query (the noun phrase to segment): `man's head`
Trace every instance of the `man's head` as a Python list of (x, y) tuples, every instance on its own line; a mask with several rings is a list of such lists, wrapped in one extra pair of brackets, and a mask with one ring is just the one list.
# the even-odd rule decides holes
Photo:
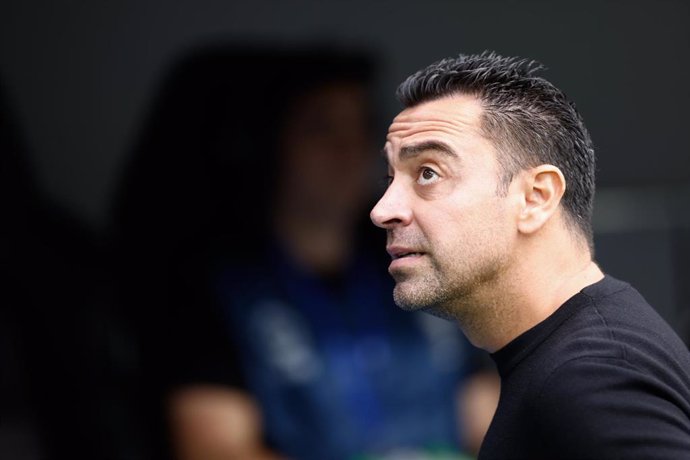
[[(390, 127), (386, 147), (391, 178), (389, 188), (371, 213), (373, 222), (388, 230), (388, 247), (394, 259), (389, 270), (397, 282), (395, 293), (397, 302), (404, 307), (442, 307), (499, 278), (514, 262), (516, 244), (525, 236), (533, 236), (550, 221), (556, 221), (584, 247), (592, 248), (591, 214), (594, 191), (594, 154), (590, 138), (574, 105), (552, 84), (534, 74), (540, 67), (532, 62), (486, 53), (442, 60), (410, 76), (398, 89), (398, 96), (405, 106)], [(408, 251), (422, 254), (403, 257)]]
[(425, 102), (455, 94), (466, 94), (478, 97), (483, 109), (481, 124), (482, 132), (496, 147), (502, 174), (501, 188), (504, 192), (516, 173), (522, 169), (541, 164), (551, 164), (559, 168), (568, 184), (561, 203), (575, 231), (579, 231), (593, 250), (591, 220), (595, 183), (595, 154), (589, 134), (575, 106), (562, 91), (546, 80), (534, 75), (542, 66), (532, 61), (485, 52), (479, 55), (461, 55), (456, 58), (443, 59), (410, 76), (398, 87), (397, 96), (405, 107), (413, 107)]

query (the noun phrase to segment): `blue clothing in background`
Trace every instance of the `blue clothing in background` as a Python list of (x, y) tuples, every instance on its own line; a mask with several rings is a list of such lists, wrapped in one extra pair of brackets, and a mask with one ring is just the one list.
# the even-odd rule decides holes
[(403, 448), (424, 449), (458, 447), (455, 394), (459, 383), (471, 369), (469, 353), (475, 353), (454, 324), (423, 313), (410, 313), (399, 310), (392, 302), (392, 283), (384, 267), (365, 257), (358, 257), (338, 281), (319, 279), (292, 265), (280, 251), (276, 251), (253, 266), (227, 267), (217, 283), (221, 294), (221, 305), (238, 348), (244, 377), (249, 391), (257, 398), (262, 408), (265, 434), (270, 443), (280, 452), (296, 459), (346, 459), (365, 454), (380, 454)]

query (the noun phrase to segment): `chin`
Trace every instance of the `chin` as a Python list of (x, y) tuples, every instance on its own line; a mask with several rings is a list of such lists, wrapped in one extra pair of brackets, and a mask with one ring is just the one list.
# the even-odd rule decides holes
[(434, 288), (432, 283), (427, 282), (414, 283), (409, 280), (408, 281), (398, 282), (395, 287), (393, 293), (394, 300), (397, 306), (406, 311), (421, 311), (448, 320), (455, 321), (457, 318), (453, 311), (451, 300), (443, 295), (443, 291), (438, 288)]
[(430, 299), (428, 294), (425, 289), (420, 287), (409, 281), (397, 282), (393, 292), (394, 302), (402, 309), (407, 311), (426, 310), (434, 307), (434, 302)]

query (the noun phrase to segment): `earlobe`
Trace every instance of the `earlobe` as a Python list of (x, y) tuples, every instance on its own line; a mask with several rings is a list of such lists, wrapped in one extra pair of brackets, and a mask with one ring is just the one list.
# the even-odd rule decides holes
[(566, 183), (561, 170), (554, 165), (541, 165), (524, 172), (523, 183), (523, 204), (518, 221), (518, 230), (524, 234), (531, 234), (542, 228), (552, 217), (556, 212), (565, 191)]

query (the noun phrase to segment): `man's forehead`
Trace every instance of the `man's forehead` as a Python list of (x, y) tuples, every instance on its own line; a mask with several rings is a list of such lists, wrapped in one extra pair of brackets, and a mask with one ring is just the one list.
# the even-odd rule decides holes
[(483, 110), (480, 102), (475, 96), (459, 94), (428, 101), (415, 106), (406, 108), (395, 117), (389, 128), (384, 149), (389, 155), (407, 143), (420, 141), (430, 137), (454, 138), (458, 139), (472, 135), (482, 135), (480, 124), (480, 118)]
[(481, 103), (478, 98), (472, 95), (464, 94), (454, 94), (431, 100), (403, 109), (393, 120), (391, 127), (393, 127), (416, 121), (421, 121), (429, 119), (451, 119), (460, 118), (468, 120), (478, 120), (483, 110)]

